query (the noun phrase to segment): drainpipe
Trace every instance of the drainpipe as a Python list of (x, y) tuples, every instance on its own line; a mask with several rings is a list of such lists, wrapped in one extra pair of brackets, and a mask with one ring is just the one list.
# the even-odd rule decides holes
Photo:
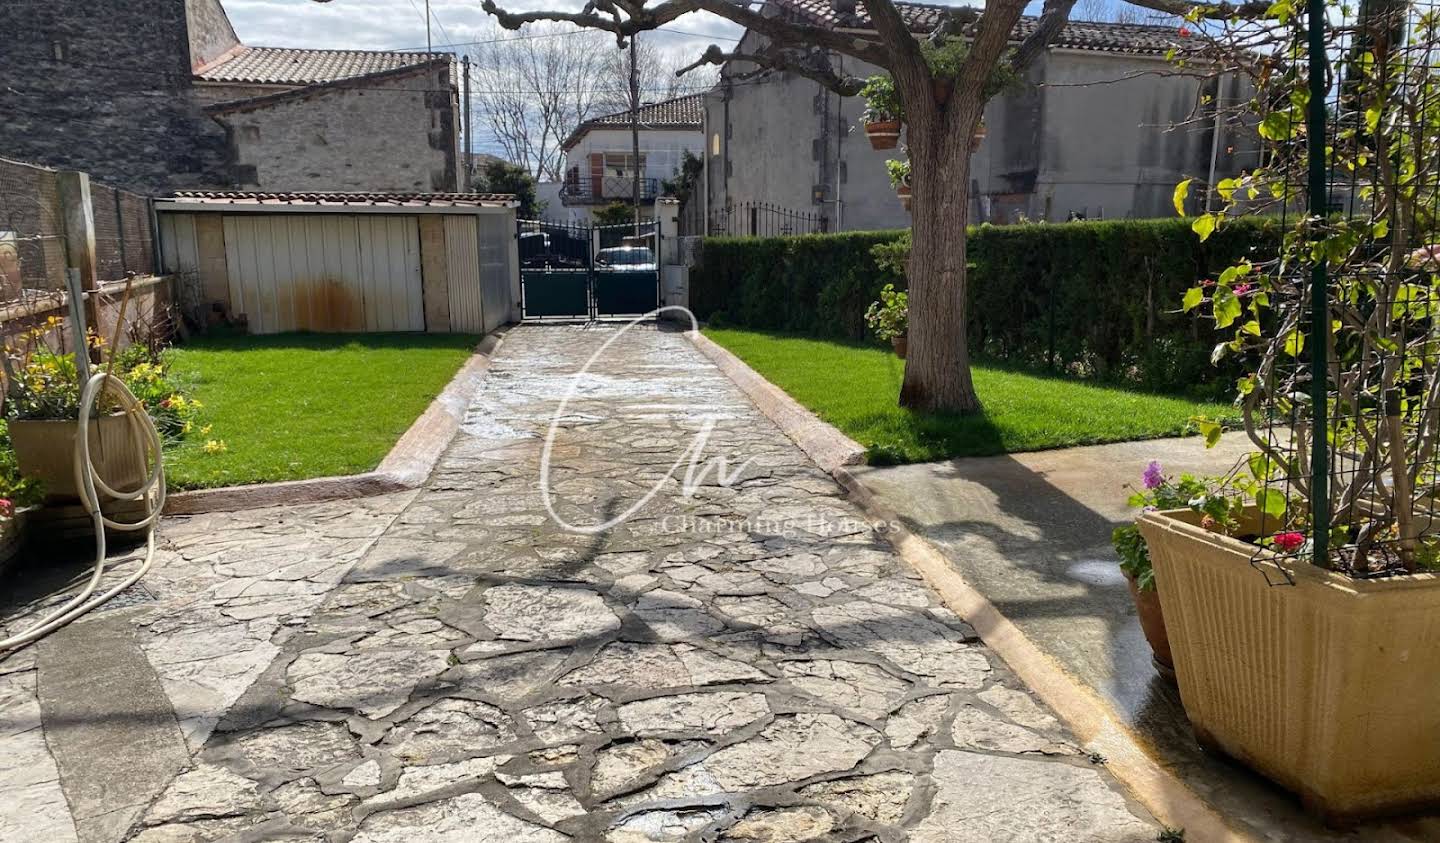
[(1212, 128), (1212, 137), (1205, 209), (1207, 213), (1213, 212), (1214, 199), (1216, 194), (1215, 182), (1223, 116), (1221, 107), (1224, 79), (1224, 74), (1222, 73), (1217, 77), (1214, 101), (1214, 118)]

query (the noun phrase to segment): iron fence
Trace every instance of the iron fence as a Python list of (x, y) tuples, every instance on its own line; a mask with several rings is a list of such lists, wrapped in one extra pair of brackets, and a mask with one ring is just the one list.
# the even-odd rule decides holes
[(712, 212), (709, 217), (707, 235), (740, 237), (749, 236), (767, 237), (825, 233), (829, 230), (829, 222), (823, 213), (791, 210), (774, 204), (760, 202), (743, 202), (730, 205)]

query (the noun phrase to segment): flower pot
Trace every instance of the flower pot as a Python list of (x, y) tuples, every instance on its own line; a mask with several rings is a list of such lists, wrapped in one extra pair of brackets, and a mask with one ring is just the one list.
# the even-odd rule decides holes
[(895, 120), (866, 122), (863, 127), (873, 149), (878, 150), (886, 150), (895, 148), (898, 144), (900, 133), (900, 122)]
[(903, 208), (908, 212), (911, 208), (912, 195), (911, 188), (908, 184), (903, 184), (896, 187), (896, 193), (901, 202)]
[(970, 151), (973, 153), (979, 149), (987, 136), (988, 132), (982, 118), (971, 138)]
[[(1299, 795), (1307, 808), (1331, 823), (1350, 823), (1369, 817), (1440, 805), (1440, 622), (1440, 577), (1431, 573), (1362, 581), (1276, 555), (1247, 542), (1202, 529), (1199, 514), (1187, 510), (1145, 514), (1138, 522), (1154, 566), (1182, 701), (1199, 741), (1252, 767)], [(1257, 532), (1254, 512), (1241, 522), (1239, 536)]]
[(12, 517), (0, 519), (0, 574), (6, 572), (14, 563), (23, 548), (30, 509), (22, 509), (15, 511)]
[[(74, 451), (79, 422), (71, 420), (10, 420), (9, 430), (21, 475), (37, 477), (43, 485), (47, 503), (71, 503), (79, 500), (79, 490), (75, 483)], [(111, 488), (122, 491), (138, 488), (148, 474), (144, 446), (136, 441), (134, 430), (123, 413), (92, 419), (89, 428), (90, 452), (100, 475)]]
[(1168, 681), (1175, 682), (1175, 674), (1171, 652), (1158, 590), (1154, 588), (1147, 590), (1141, 590), (1135, 577), (1127, 572), (1125, 575), (1143, 633), (1152, 651), (1152, 663), (1159, 674)]
[(908, 351), (908, 336), (903, 334), (892, 337), (891, 341), (893, 348), (897, 356), (901, 359), (905, 359)]

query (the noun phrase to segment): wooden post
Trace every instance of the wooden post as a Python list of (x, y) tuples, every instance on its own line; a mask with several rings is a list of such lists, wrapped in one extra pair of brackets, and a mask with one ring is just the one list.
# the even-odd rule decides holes
[[(56, 174), (57, 190), (65, 233), (67, 266), (78, 271), (81, 289), (85, 295), (84, 310), (86, 328), (100, 334), (99, 313), (98, 279), (93, 204), (88, 173), (74, 171), (61, 171)], [(98, 362), (97, 350), (89, 350), (90, 358)]]

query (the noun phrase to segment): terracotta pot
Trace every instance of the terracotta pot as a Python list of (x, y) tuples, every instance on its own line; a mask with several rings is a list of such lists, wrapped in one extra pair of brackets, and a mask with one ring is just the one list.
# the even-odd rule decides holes
[(895, 148), (899, 141), (901, 124), (898, 120), (866, 122), (864, 128), (873, 150), (886, 150)]
[(912, 194), (911, 187), (907, 184), (902, 184), (896, 188), (897, 195), (901, 202), (903, 208), (908, 212), (911, 208)]
[(1158, 589), (1140, 590), (1136, 578), (1127, 572), (1125, 575), (1143, 633), (1152, 651), (1152, 662), (1157, 672), (1164, 678), (1171, 682), (1175, 682), (1175, 672), (1161, 604)]
[[(9, 430), (21, 474), (38, 478), (43, 485), (47, 503), (69, 503), (79, 500), (79, 491), (75, 482), (74, 451), (78, 422), (70, 420), (10, 420)], [(89, 427), (90, 451), (102, 478), (114, 489), (123, 491), (138, 488), (146, 477), (145, 451), (136, 443), (132, 428), (124, 415), (116, 414), (93, 420)]]
[(908, 335), (902, 334), (891, 338), (892, 346), (897, 356), (901, 359), (905, 359), (908, 351)]
[[(1330, 823), (1347, 824), (1375, 816), (1440, 806), (1440, 622), (1440, 574), (1422, 574), (1358, 580), (1201, 528), (1199, 513), (1178, 511), (1145, 513), (1138, 523), (1153, 562), (1182, 701), (1199, 742), (1254, 768), (1300, 796), (1304, 805)], [(1258, 513), (1252, 510), (1243, 516), (1237, 536), (1260, 533)]]
[(988, 131), (982, 119), (978, 125), (971, 139), (970, 149), (972, 153), (978, 150), (987, 136)]

